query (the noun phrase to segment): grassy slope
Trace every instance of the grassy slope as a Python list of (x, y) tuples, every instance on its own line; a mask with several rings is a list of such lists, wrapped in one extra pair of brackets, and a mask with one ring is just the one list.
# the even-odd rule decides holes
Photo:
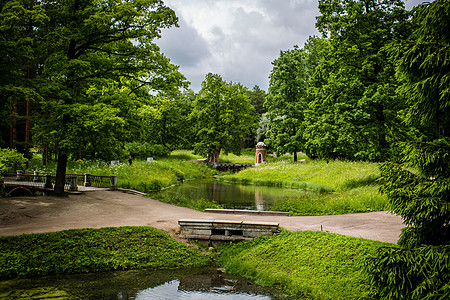
[(290, 295), (303, 298), (322, 299), (351, 299), (362, 298), (365, 292), (364, 287), (361, 283), (363, 277), (362, 270), (364, 258), (376, 252), (379, 246), (392, 245), (379, 242), (344, 236), (336, 234), (320, 232), (290, 232), (284, 231), (280, 236), (256, 239), (256, 241), (225, 246), (219, 262), (229, 273), (236, 274), (255, 280), (258, 284), (280, 288)]
[(141, 269), (166, 269), (207, 265), (211, 263), (210, 258), (194, 248), (190, 248), (179, 242), (174, 241), (166, 232), (150, 227), (120, 227), (114, 228), (70, 230), (51, 233), (22, 235), (16, 236), (0, 237), (0, 280), (21, 277), (31, 277), (51, 275), (82, 273), (118, 270)]
[(275, 203), (273, 210), (288, 211), (293, 215), (308, 215), (341, 214), (385, 210), (387, 202), (385, 196), (378, 193), (378, 184), (379, 172), (377, 164), (364, 162), (330, 161), (313, 161), (307, 160), (303, 163), (294, 163), (285, 159), (272, 159), (267, 163), (254, 168), (248, 168), (238, 173), (221, 176), (220, 180), (242, 183), (294, 188), (299, 188), (298, 196), (293, 198), (281, 199)]

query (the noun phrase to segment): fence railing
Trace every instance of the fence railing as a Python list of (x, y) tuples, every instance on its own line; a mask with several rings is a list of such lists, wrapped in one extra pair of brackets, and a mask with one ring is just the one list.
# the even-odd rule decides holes
[[(53, 189), (56, 181), (56, 174), (52, 173), (37, 172), (29, 173), (25, 173), (18, 169), (16, 173), (3, 173), (2, 176), (5, 184), (19, 184), (31, 187), (38, 188)], [(78, 185), (82, 185), (88, 187), (110, 188), (114, 190), (117, 189), (117, 175), (106, 176), (96, 175), (87, 173), (83, 174), (66, 174), (64, 189), (68, 191), (78, 191)]]

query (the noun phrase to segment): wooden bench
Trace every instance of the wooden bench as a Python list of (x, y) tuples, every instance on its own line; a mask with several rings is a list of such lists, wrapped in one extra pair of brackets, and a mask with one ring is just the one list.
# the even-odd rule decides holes
[(243, 221), (221, 220), (203, 220), (183, 219), (178, 221), (181, 230), (181, 234), (186, 238), (203, 240), (226, 241), (249, 241), (254, 239), (254, 238), (262, 235), (267, 236), (277, 235), (279, 232), (279, 223), (275, 222), (263, 222)]

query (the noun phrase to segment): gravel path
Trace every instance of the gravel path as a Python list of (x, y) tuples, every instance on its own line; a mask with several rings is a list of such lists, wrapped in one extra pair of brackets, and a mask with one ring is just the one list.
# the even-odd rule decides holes
[(298, 231), (309, 230), (316, 231), (320, 230), (385, 242), (396, 243), (401, 230), (404, 226), (400, 217), (384, 212), (379, 212), (343, 215), (285, 217), (281, 216), (228, 215), (212, 213), (205, 213), (186, 208), (174, 206), (141, 196), (132, 195), (116, 191), (99, 191), (84, 192), (80, 195), (72, 195), (62, 198), (47, 196), (0, 198), (0, 236), (48, 232), (70, 229), (83, 228), (94, 228), (124, 226), (150, 226), (165, 230), (175, 237), (179, 228), (178, 219), (236, 220), (278, 222), (281, 227), (291, 231)]

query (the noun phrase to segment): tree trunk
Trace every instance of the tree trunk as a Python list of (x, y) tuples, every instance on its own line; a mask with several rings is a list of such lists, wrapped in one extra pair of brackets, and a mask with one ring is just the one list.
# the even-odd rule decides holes
[(297, 157), (297, 151), (294, 151), (294, 162), (297, 162), (298, 158)]
[(66, 174), (67, 158), (68, 160), (67, 154), (63, 153), (59, 150), (58, 160), (56, 176), (56, 180), (55, 184), (54, 191), (56, 195), (60, 196), (64, 195), (65, 176)]
[(44, 143), (46, 144), (43, 144), (43, 150), (42, 161), (43, 165), (46, 165), (48, 161), (48, 143)]
[(214, 148), (208, 155), (208, 163), (213, 163), (211, 164), (218, 163), (219, 163), (219, 159), (220, 149)]

